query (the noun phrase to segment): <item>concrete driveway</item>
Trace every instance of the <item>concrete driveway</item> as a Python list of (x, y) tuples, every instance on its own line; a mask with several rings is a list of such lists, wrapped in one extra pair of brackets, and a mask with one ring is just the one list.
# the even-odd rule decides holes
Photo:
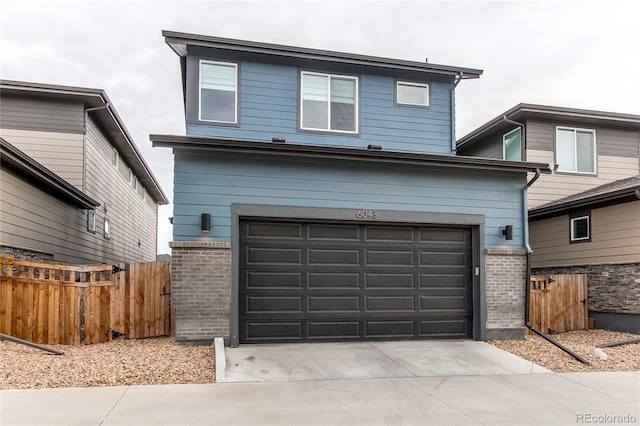
[[(443, 376), (464, 376), (551, 373), (551, 371), (483, 342), (468, 340), (439, 340), (435, 341), (405, 341), (383, 342), (280, 344), (272, 345), (242, 345), (237, 348), (224, 348), (226, 366), (217, 368), (217, 382), (287, 381), (401, 378)], [(216, 351), (217, 359), (221, 362), (222, 347), (219, 342)]]

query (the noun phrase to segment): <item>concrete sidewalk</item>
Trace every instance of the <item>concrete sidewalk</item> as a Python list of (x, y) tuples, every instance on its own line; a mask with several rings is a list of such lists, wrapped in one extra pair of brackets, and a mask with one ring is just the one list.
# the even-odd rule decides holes
[(178, 385), (0, 391), (0, 425), (315, 425), (343, 425), (414, 424), (419, 425), (531, 425), (612, 424), (640, 424), (640, 372), (621, 373), (588, 373), (462, 376), (242, 383), (222, 383), (207, 385)]

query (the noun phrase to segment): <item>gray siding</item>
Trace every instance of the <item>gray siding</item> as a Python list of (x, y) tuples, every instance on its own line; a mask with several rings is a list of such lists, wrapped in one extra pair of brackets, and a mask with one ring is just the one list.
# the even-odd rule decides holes
[[(99, 238), (97, 250), (101, 250), (106, 258), (123, 260), (129, 262), (137, 262), (154, 261), (156, 256), (157, 236), (157, 206), (149, 201), (150, 197), (144, 197), (144, 189), (139, 182), (136, 190), (128, 182), (128, 166), (120, 156), (117, 170), (112, 164), (113, 147), (90, 118), (87, 123), (86, 148), (86, 194), (102, 203), (96, 212), (97, 234)], [(109, 219), (111, 226), (111, 238), (106, 240), (103, 236), (105, 218)]]
[(100, 255), (96, 242), (95, 235), (87, 231), (87, 212), (73, 207), (65, 203), (35, 187), (25, 180), (4, 169), (0, 173), (0, 183), (2, 203), (0, 203), (0, 243), (10, 246), (49, 253), (53, 254), (55, 261), (73, 263), (101, 263), (107, 260)]
[(15, 129), (50, 132), (69, 133), (83, 133), (84, 129), (84, 108), (82, 103), (67, 103), (55, 101), (39, 100), (3, 96), (0, 100), (1, 105), (0, 112), (0, 127), (10, 129)]
[(459, 150), (458, 154), (460, 155), (486, 158), (503, 159), (503, 133), (499, 133), (490, 136), (481, 142), (470, 147)]

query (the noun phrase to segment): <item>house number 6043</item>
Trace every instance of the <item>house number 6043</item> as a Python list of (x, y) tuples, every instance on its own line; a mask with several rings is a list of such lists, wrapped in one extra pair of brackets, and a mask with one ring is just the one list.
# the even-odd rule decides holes
[(376, 219), (377, 217), (377, 211), (371, 210), (358, 210), (356, 213), (356, 217), (359, 219)]

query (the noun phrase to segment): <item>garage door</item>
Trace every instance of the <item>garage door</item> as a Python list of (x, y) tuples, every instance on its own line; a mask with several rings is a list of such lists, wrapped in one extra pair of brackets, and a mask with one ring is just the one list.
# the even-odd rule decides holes
[(472, 338), (472, 255), (471, 230), (467, 228), (377, 225), (357, 223), (272, 222), (266, 220), (240, 221), (240, 264), (239, 285), (240, 343), (448, 338)]

